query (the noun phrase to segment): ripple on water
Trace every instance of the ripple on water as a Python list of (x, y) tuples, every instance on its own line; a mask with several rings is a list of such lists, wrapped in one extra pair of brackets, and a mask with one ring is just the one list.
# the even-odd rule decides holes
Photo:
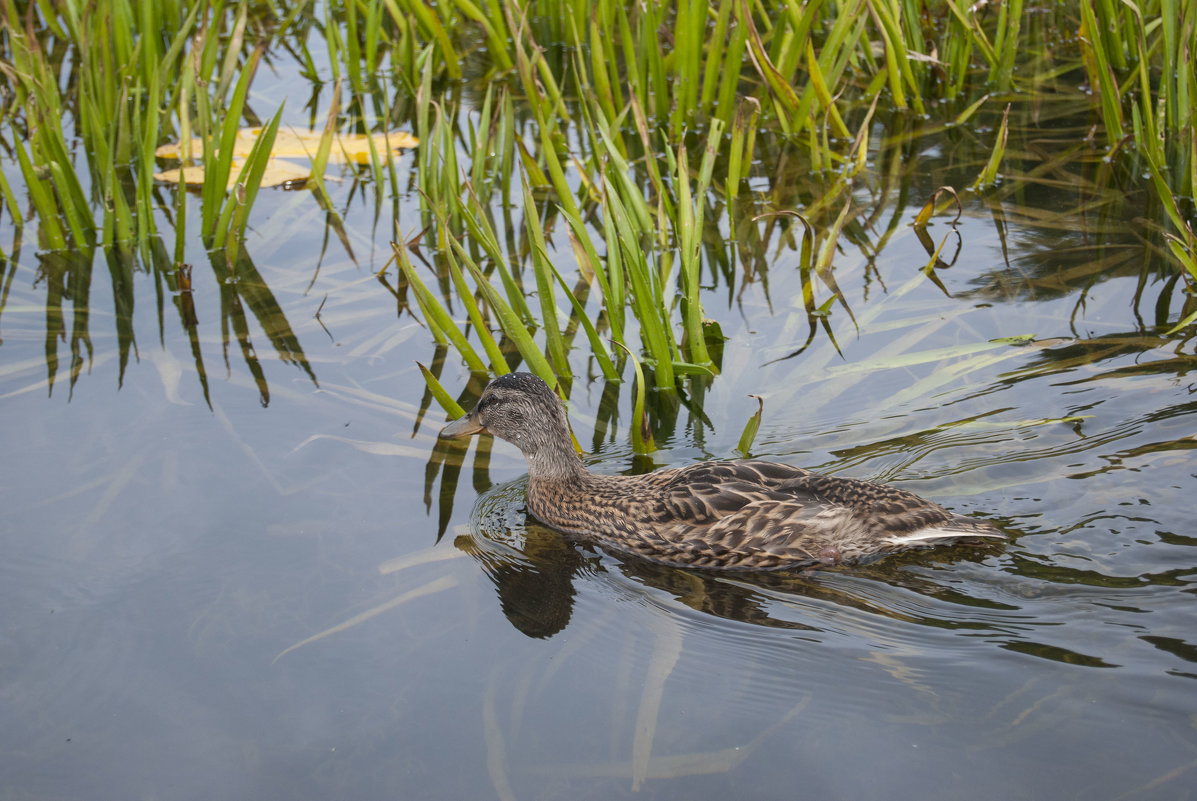
[[(1135, 582), (1088, 585), (1023, 569), (1027, 560), (1015, 544), (1002, 551), (960, 548), (903, 555), (852, 568), (816, 572), (810, 575), (708, 573), (664, 567), (622, 554), (602, 552), (524, 519), (524, 479), (498, 487), (480, 498), (474, 509), (472, 547), (497, 587), (509, 620), (529, 636), (550, 637), (572, 626), (574, 651), (585, 651), (597, 672), (642, 673), (666, 661), (670, 692), (730, 719), (757, 720), (808, 697), (834, 694), (836, 703), (813, 708), (865, 714), (878, 703), (930, 721), (971, 694), (988, 694), (998, 674), (1027, 658), (1073, 668), (1146, 667), (1149, 675), (1160, 675), (1158, 642), (1166, 642), (1178, 656), (1171, 675), (1185, 671), (1192, 636), (1169, 629), (1154, 641), (1144, 627), (1144, 612), (1177, 602), (1176, 588)], [(1126, 637), (1110, 638), (1110, 627), (1125, 626)], [(894, 702), (894, 692), (908, 701)]]
[[(622, 554), (599, 552), (549, 529), (527, 521), (522, 511), (525, 483), (521, 480), (497, 487), (478, 500), (472, 518), (472, 535), (466, 544), (495, 585), (505, 614), (516, 628), (533, 637), (550, 637), (571, 626), (574, 648), (584, 648), (601, 662), (630, 651), (642, 671), (662, 649), (677, 648), (670, 671), (672, 688), (709, 688), (713, 675), (719, 678), (719, 693), (705, 695), (704, 706), (713, 703), (752, 717), (820, 689), (806, 680), (842, 673), (854, 661), (918, 685), (939, 665), (967, 660), (992, 639), (1004, 638), (1034, 622), (1014, 598), (1004, 597), (972, 576), (931, 571), (921, 575), (899, 568), (871, 566), (855, 571), (825, 571), (810, 575), (714, 573), (664, 567)], [(847, 703), (867, 707), (873, 694), (887, 691), (862, 678)], [(965, 550), (963, 563), (978, 577), (994, 573), (988, 557)]]

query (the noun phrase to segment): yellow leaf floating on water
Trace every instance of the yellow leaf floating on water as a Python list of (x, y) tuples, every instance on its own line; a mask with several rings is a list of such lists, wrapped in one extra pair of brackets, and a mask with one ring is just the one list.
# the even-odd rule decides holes
[[(272, 187), (309, 179), (310, 168), (274, 157), (267, 160), (261, 183), (261, 187)], [(155, 180), (170, 183), (192, 185), (202, 185), (204, 181), (204, 168), (200, 166), (191, 166), (178, 169), (171, 169), (154, 173)], [(231, 189), (236, 185), (242, 166), (242, 162), (234, 162), (230, 171), (227, 188)]]
[(179, 169), (171, 169), (159, 172), (155, 172), (153, 176), (155, 180), (170, 183), (181, 183), (189, 185), (203, 185), (204, 173), (203, 167), (199, 166), (190, 166)]
[[(381, 134), (367, 135), (341, 135), (334, 138), (330, 159), (338, 160), (345, 159), (361, 164), (370, 163), (370, 142), (372, 141), (376, 151), (381, 157), (389, 148), (393, 150), (417, 147), (418, 139), (407, 132), (390, 132)], [(317, 135), (316, 140), (318, 144), (319, 137)]]
[[(370, 135), (343, 134), (334, 136), (330, 155), (330, 160), (369, 163), (371, 140), (380, 155), (388, 149), (413, 148), (418, 145), (418, 139), (407, 132), (389, 132)], [(275, 158), (311, 158), (318, 150), (322, 133), (279, 129), (270, 155)], [(262, 128), (241, 128), (237, 133), (233, 147), (233, 158), (244, 158), (248, 156)], [(161, 146), (154, 153), (159, 158), (182, 158), (178, 142)], [(193, 158), (202, 155), (202, 141), (194, 137), (191, 141), (191, 154)]]

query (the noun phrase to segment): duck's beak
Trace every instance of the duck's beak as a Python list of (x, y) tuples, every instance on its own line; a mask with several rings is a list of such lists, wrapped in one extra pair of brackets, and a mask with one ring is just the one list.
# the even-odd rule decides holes
[(486, 428), (476, 421), (473, 412), (452, 422), (443, 428), (440, 432), (440, 436), (444, 438), (454, 439), (467, 437), (478, 433), (482, 433), (486, 432)]

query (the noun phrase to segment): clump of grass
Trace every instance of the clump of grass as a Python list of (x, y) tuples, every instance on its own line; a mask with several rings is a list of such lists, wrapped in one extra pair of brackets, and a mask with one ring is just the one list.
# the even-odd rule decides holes
[[(327, 118), (310, 120), (324, 129), (309, 185), (348, 249), (348, 241), (322, 176), (335, 128), (385, 130), (410, 122), (423, 142), (414, 167), (432, 273), (396, 248), (398, 267), (430, 331), (476, 373), (501, 373), (519, 362), (563, 385), (582, 375), (622, 380), (627, 363), (607, 340), (630, 347), (658, 395), (673, 394), (687, 378), (718, 373), (717, 328), (702, 305), (702, 286), (721, 270), (763, 274), (763, 242), (775, 235), (801, 239), (804, 307), (813, 337), (818, 326), (832, 336), (831, 314), (855, 319), (833, 277), (836, 258), (846, 242), (875, 255), (901, 223), (900, 204), (877, 236), (870, 233), (886, 204), (865, 210), (861, 197), (882, 198), (909, 177), (906, 151), (920, 133), (951, 127), (958, 134), (998, 99), (1075, 91), (1067, 76), (1085, 74), (1099, 154), (1082, 143), (1044, 157), (1045, 170), (1103, 161), (1093, 182), (1105, 204), (1120, 192), (1147, 190), (1157, 201), (1151, 215), (1171, 254), (1197, 282), (1191, 201), (1197, 181), (1194, 108), (1197, 12), (1179, 0), (1058, 4), (1024, 17), (1022, 3), (980, 4), (910, 0), (812, 0), (804, 4), (731, 0), (639, 4), (499, 0), (431, 6), (421, 0), (364, 0), (295, 5), (278, 18), (268, 9), (241, 2), (99, 0), (90, 4), (5, 3), (0, 62), (13, 87), (1, 138), (18, 166), (21, 185), (0, 181), (3, 205), (16, 228), (30, 216), (44, 252), (130, 254), (180, 286), (187, 211), (180, 188), (170, 209), (159, 208), (153, 189), (154, 148), (165, 137), (202, 144), (182, 159), (205, 165), (197, 232), (227, 271), (252, 261), (244, 240), (263, 164), (281, 122), (281, 109), (264, 110), (261, 140), (230, 191), (231, 138), (243, 123), (262, 123), (248, 93), (262, 58), (292, 56), (318, 89), (327, 66), (333, 98)], [(995, 199), (1018, 189), (1009, 165), (1026, 154), (1006, 144), (1016, 123), (1003, 117), (1000, 127), (973, 137), (980, 157), (966, 167), (975, 194)], [(375, 221), (403, 183), (391, 150), (370, 141), (367, 174), (372, 179)], [(782, 162), (797, 150), (820, 186), (799, 188)], [(461, 86), (483, 87), (474, 117), (461, 114)], [(163, 220), (174, 224), (173, 258), (162, 258)], [(308, 42), (319, 36), (330, 62), (317, 65)], [(577, 277), (557, 267), (566, 248), (580, 267)], [(71, 129), (80, 133), (81, 155), (67, 146)], [(929, 252), (933, 273), (945, 240)], [(414, 233), (395, 220), (394, 239)]]
[[(524, 183), (551, 188), (584, 263), (592, 267), (603, 302), (602, 314), (583, 315), (589, 331), (608, 326), (615, 341), (626, 342), (625, 315), (636, 322), (643, 354), (658, 390), (670, 391), (680, 375), (714, 370), (705, 346), (697, 278), (711, 254), (700, 249), (703, 212), (714, 196), (725, 202), (735, 232), (734, 198), (752, 160), (758, 131), (775, 127), (786, 137), (807, 140), (812, 163), (835, 174), (829, 190), (809, 204), (805, 214), (826, 232), (811, 264), (833, 295), (817, 304), (811, 290), (805, 299), (812, 320), (824, 323), (839, 293), (831, 276), (837, 239), (858, 213), (845, 198), (866, 164), (875, 104), (863, 109), (860, 101), (885, 89), (889, 106), (924, 114), (931, 103), (984, 93), (948, 122), (963, 125), (992, 93), (1035, 89), (1045, 78), (1084, 65), (1098, 87), (1097, 105), (1112, 143), (1122, 139), (1126, 109), (1140, 122), (1134, 135), (1152, 140), (1143, 157), (1166, 162), (1157, 120), (1167, 121), (1173, 134), (1191, 137), (1191, 110), (1175, 112), (1192, 79), (1191, 64), (1160, 59), (1162, 49), (1182, 60), (1191, 57), (1192, 15), (1167, 0), (1132, 9), (1109, 3), (1081, 3), (1079, 10), (1055, 7), (1025, 26), (1021, 3), (967, 6), (951, 2), (933, 11), (916, 2), (864, 0), (848, 3), (815, 2), (768, 11), (740, 0), (725, 0), (704, 14), (690, 3), (633, 8), (600, 2), (585, 21), (564, 25), (566, 7), (549, 4), (532, 24), (514, 3), (504, 3), (486, 36), (491, 48), (505, 42), (525, 107), (534, 118), (538, 150), (521, 147)], [(1152, 184), (1178, 233), (1168, 240), (1173, 252), (1186, 268), (1191, 261), (1191, 232), (1162, 177), (1192, 172), (1160, 168)], [(551, 282), (537, 280), (542, 311), (538, 325), (555, 374), (569, 376), (554, 306), (547, 306)], [(1008, 109), (971, 184), (977, 193), (998, 184), (1007, 150)], [(1150, 108), (1126, 104), (1115, 71), (1134, 78)], [(574, 49), (572, 62), (551, 63), (539, 37), (551, 37)], [(437, 182), (428, 202), (436, 206), (463, 190), (453, 179)], [(1079, 28), (1083, 39), (1070, 49), (1048, 50), (1048, 38)], [(707, 144), (694, 188), (688, 144), (705, 136)], [(1160, 68), (1180, 76), (1169, 91), (1152, 92), (1152, 75)], [(1142, 26), (1143, 16), (1175, 10), (1178, 24)], [(661, 47), (656, 32), (666, 26), (675, 31), (672, 51)], [(1137, 39), (1119, 40), (1121, 22), (1137, 33)], [(525, 218), (540, 215), (525, 192)], [(928, 252), (935, 266), (946, 239)], [(430, 148), (422, 158), (449, 165)], [(570, 122), (576, 127), (572, 140), (559, 133)], [(532, 249), (537, 263), (544, 246), (537, 240)], [(510, 129), (510, 122), (500, 119), (491, 129)], [(723, 129), (731, 129), (730, 144), (721, 139)], [(576, 179), (566, 176), (569, 163), (577, 170)], [(576, 106), (563, 101), (572, 90)], [(504, 261), (492, 246), (490, 258)]]
[(1179, 0), (1161, 0), (1146, 5), (1081, 2), (1081, 34), (1084, 69), (1099, 101), (1105, 140), (1112, 155), (1124, 149), (1134, 151), (1126, 157), (1143, 161), (1150, 175), (1150, 184), (1175, 233), (1167, 234), (1170, 250), (1193, 279), (1197, 281), (1197, 243), (1190, 220), (1182, 217), (1175, 197), (1187, 198), (1191, 214), (1193, 197), (1197, 196), (1197, 79), (1193, 58), (1197, 50), (1197, 9)]

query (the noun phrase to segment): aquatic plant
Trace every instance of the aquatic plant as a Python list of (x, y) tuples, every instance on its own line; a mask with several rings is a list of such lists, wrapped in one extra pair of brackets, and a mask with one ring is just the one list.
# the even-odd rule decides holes
[[(718, 373), (721, 330), (699, 300), (702, 283), (721, 273), (762, 275), (766, 234), (800, 225), (805, 308), (812, 338), (837, 308), (854, 320), (833, 277), (836, 257), (847, 241), (876, 254), (901, 223), (900, 209), (878, 229), (890, 191), (910, 192), (914, 143), (945, 129), (962, 147), (957, 190), (986, 205), (1050, 180), (1077, 182), (1089, 196), (1086, 206), (1110, 221), (1127, 194), (1143, 200), (1144, 243), (1174, 258), (1189, 285), (1197, 281), (1197, 244), (1193, 233), (1197, 12), (1176, 0), (1058, 4), (1025, 15), (1022, 2), (965, 5), (952, 0), (815, 0), (799, 3), (648, 3), (490, 0), (429, 6), (421, 0), (271, 3), (104, 0), (85, 5), (5, 2), (0, 64), (6, 77), (0, 140), (18, 170), (0, 180), (1, 207), (15, 236), (3, 259), (15, 264), (30, 224), (41, 259), (82, 289), (98, 247), (119, 272), (151, 269), (172, 293), (185, 290), (186, 192), (155, 183), (160, 145), (178, 141), (181, 166), (203, 165), (198, 233), (219, 275), (246, 261), (245, 234), (283, 111), (254, 109), (249, 92), (260, 66), (290, 58), (313, 84), (308, 127), (322, 130), (306, 183), (347, 254), (354, 251), (322, 176), (336, 135), (413, 128), (421, 143), (413, 170), (423, 213), (418, 229), (405, 231), (394, 210), (403, 182), (393, 149), (368, 138), (362, 175), (372, 194), (375, 227), (385, 219), (399, 247), (400, 294), (412, 293), (435, 340), (449, 343), (473, 371), (501, 374), (520, 360), (543, 377), (567, 382), (580, 369), (611, 379), (625, 375), (617, 342), (641, 354), (649, 383), (668, 395), (683, 377)], [(1030, 128), (1069, 116), (1091, 123), (1054, 141), (1025, 142)], [(237, 164), (232, 143), (247, 125), (261, 131), (256, 149)], [(429, 245), (436, 280), (430, 287), (406, 253)], [(82, 327), (72, 335), (76, 376), (88, 338)], [(928, 250), (930, 279), (941, 257), (947, 238)], [(327, 115), (317, 117), (321, 92), (330, 88)], [(463, 92), (480, 98), (475, 111), (463, 110)], [(588, 367), (571, 360), (583, 340)], [(579, 273), (560, 267), (566, 247)], [(451, 310), (461, 303), (469, 321), (464, 327)]]

